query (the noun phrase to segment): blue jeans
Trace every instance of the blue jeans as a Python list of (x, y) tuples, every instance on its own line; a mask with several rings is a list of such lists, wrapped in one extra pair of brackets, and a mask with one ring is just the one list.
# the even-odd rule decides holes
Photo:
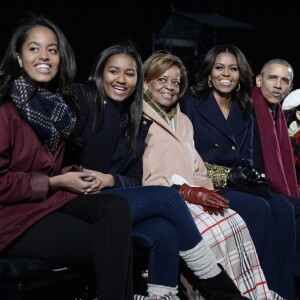
[(295, 220), (293, 207), (286, 198), (279, 194), (271, 192), (271, 199), (267, 200), (261, 197), (251, 194), (231, 190), (226, 192), (222, 193), (230, 202), (230, 208), (239, 213), (246, 223), (256, 248), (259, 259), (270, 289), (276, 292), (286, 299), (293, 299), (293, 276), (295, 253)]
[(120, 188), (101, 192), (109, 193), (121, 195), (127, 198), (132, 207), (133, 239), (138, 246), (146, 248), (150, 250), (149, 265), (149, 278), (148, 283), (176, 287), (178, 275), (179, 250), (185, 251), (194, 247), (203, 239), (190, 213), (188, 208), (179, 192), (174, 188), (159, 186), (144, 186), (142, 187), (136, 187)]

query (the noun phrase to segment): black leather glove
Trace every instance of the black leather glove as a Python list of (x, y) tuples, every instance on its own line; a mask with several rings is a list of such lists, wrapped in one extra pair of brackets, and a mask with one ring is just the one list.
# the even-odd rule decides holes
[(269, 189), (268, 188), (268, 180), (264, 174), (259, 172), (255, 170), (251, 164), (247, 164), (244, 160), (238, 168), (232, 170), (228, 173), (227, 182), (227, 187), (231, 188), (235, 190), (243, 192), (257, 195), (265, 198), (266, 199), (270, 199)]
[(236, 170), (231, 170), (228, 175), (228, 181), (227, 183), (229, 186), (233, 184), (240, 184), (252, 186), (266, 186), (268, 185), (268, 181), (264, 174), (259, 172), (255, 170), (251, 164), (247, 164), (244, 160), (242, 160), (241, 164), (242, 165), (235, 169)]

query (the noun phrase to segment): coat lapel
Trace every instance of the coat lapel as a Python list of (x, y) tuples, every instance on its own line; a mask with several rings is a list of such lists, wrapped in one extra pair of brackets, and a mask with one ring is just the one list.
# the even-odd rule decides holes
[[(235, 134), (234, 130), (239, 130), (241, 126), (241, 124), (232, 128), (230, 128), (229, 120), (231, 124), (230, 115), (235, 115), (231, 113), (230, 112), (227, 121), (224, 117), (213, 95), (211, 95), (208, 99), (204, 101), (199, 105), (196, 108), (203, 118), (214, 127), (218, 129), (222, 134), (228, 138), (235, 144), (235, 137), (234, 139)], [(239, 107), (235, 107), (238, 106), (237, 101), (233, 101), (231, 108), (231, 110), (235, 110)], [(233, 123), (239, 123), (237, 122), (233, 121), (235, 122)], [(240, 115), (240, 111), (239, 114), (237, 115)]]

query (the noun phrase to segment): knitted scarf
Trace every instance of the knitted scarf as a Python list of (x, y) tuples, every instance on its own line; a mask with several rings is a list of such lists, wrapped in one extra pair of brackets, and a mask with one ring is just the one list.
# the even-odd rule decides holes
[(62, 137), (68, 137), (74, 128), (76, 121), (76, 115), (72, 112), (59, 94), (54, 94), (42, 88), (35, 85), (33, 81), (22, 76), (21, 76), (12, 83), (11, 96), (17, 110), (23, 119), (27, 121), (32, 127), (36, 133), (42, 140), (48, 150), (52, 152), (56, 150)]
[(260, 88), (255, 87), (252, 93), (256, 118), (260, 135), (263, 160), (265, 172), (267, 177), (270, 181), (269, 185), (271, 191), (295, 197), (299, 197), (296, 178), (295, 165), (293, 159), (292, 149), (285, 118), (280, 105), (278, 105), (278, 110), (275, 119), (275, 124), (266, 101), (261, 92)]

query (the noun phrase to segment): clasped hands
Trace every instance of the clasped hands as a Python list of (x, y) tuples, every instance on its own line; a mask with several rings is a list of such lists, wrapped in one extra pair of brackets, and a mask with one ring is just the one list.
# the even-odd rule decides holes
[(204, 210), (211, 214), (219, 214), (224, 215), (224, 209), (227, 209), (229, 206), (229, 201), (217, 192), (219, 190), (209, 190), (205, 188), (201, 187), (193, 187), (186, 184), (180, 185), (179, 191), (185, 200), (190, 203), (200, 205), (204, 208)]
[(82, 177), (82, 180), (85, 181), (86, 187), (86, 188), (84, 192), (86, 194), (91, 193), (95, 193), (99, 192), (103, 189), (109, 188), (113, 188), (115, 185), (114, 177), (110, 174), (105, 173), (97, 172), (93, 170), (82, 168), (84, 169), (82, 169), (84, 173), (88, 173), (90, 175)]

